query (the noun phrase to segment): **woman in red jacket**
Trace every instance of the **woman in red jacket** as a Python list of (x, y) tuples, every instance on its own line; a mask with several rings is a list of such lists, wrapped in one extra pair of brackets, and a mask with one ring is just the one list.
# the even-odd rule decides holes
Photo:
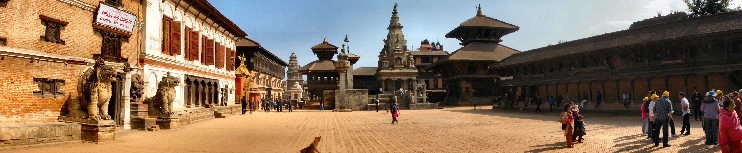
[(740, 126), (739, 120), (737, 115), (734, 109), (735, 108), (735, 104), (732, 100), (728, 99), (723, 102), (723, 108), (721, 108), (719, 116), (719, 137), (718, 144), (721, 149), (723, 153), (737, 153), (742, 152), (742, 126)]

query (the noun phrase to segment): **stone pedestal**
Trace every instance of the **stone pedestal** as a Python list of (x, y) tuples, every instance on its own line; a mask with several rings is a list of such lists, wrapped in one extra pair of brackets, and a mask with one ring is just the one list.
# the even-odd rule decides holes
[(134, 117), (136, 118), (132, 118), (132, 122), (131, 125), (132, 129), (146, 130), (156, 128), (158, 127), (157, 122), (157, 118), (148, 118)]
[(177, 117), (158, 117), (156, 121), (156, 123), (159, 127), (161, 129), (174, 129), (178, 128), (179, 120)]
[(110, 141), (115, 140), (116, 132), (115, 133), (116, 128), (115, 123), (113, 120), (103, 120), (99, 121), (89, 121), (85, 123), (81, 123), (81, 139), (84, 141), (97, 142)]

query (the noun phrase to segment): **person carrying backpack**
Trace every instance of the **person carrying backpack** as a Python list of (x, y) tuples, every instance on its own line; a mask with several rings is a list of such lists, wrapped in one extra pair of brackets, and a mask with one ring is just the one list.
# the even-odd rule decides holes
[(393, 118), (392, 123), (393, 124), (398, 123), (397, 117), (399, 116), (399, 106), (397, 102), (395, 101), (391, 107), (390, 110)]

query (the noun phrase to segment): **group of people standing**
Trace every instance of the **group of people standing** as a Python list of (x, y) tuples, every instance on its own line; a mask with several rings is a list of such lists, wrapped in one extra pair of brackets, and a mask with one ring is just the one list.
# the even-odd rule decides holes
[(570, 103), (564, 106), (564, 111), (561, 115), (560, 118), (562, 125), (562, 130), (565, 136), (567, 144), (565, 147), (569, 148), (573, 148), (573, 143), (583, 143), (584, 139), (583, 136), (586, 135), (585, 124), (583, 116), (579, 112), (579, 105)]
[(270, 112), (271, 108), (272, 109), (278, 112), (283, 112), (284, 109), (288, 109), (288, 111), (292, 113), (295, 102), (294, 102), (290, 100), (266, 100), (261, 103), (261, 105), (262, 107), (265, 112)]
[[(740, 115), (737, 113), (742, 113), (742, 95), (738, 93), (742, 90), (733, 92), (725, 95), (721, 90), (712, 90), (706, 93), (705, 99), (697, 90), (692, 96), (692, 103), (688, 101), (685, 93), (681, 92), (678, 95), (681, 106), (683, 121), (680, 134), (685, 135), (690, 135), (690, 123), (689, 119), (691, 114), (695, 114), (696, 117), (701, 116), (702, 125), (705, 136), (705, 144), (707, 148), (719, 147), (724, 152), (742, 152), (742, 129)], [(647, 97), (644, 97), (644, 102), (641, 107), (643, 123), (642, 128), (642, 134), (653, 140), (655, 147), (659, 146), (659, 142), (662, 142), (664, 148), (671, 146), (668, 142), (668, 133), (672, 133), (676, 137), (675, 128), (672, 116), (674, 112), (671, 102), (669, 98), (670, 93), (665, 90), (660, 98), (655, 91), (649, 91)], [(659, 133), (661, 129), (663, 137), (660, 140)], [(670, 130), (668, 131), (668, 125)]]

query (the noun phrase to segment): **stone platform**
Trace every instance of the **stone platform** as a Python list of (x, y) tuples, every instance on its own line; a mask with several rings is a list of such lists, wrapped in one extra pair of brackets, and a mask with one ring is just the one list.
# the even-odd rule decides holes
[(91, 120), (81, 124), (81, 139), (84, 141), (97, 142), (110, 141), (115, 140), (116, 134), (116, 126), (114, 120), (105, 120), (97, 121)]
[(27, 145), (50, 143), (60, 142), (77, 141), (81, 140), (81, 125), (76, 123), (47, 123), (45, 124), (16, 124), (0, 125), (0, 147)]

